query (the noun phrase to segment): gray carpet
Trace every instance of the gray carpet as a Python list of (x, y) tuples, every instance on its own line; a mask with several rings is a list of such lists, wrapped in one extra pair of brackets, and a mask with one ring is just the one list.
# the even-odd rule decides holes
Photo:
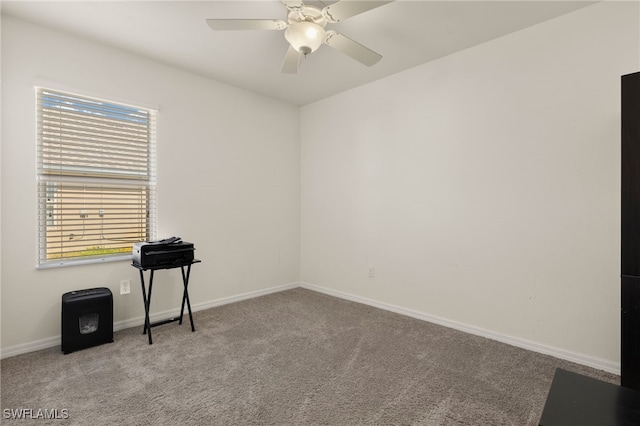
[[(153, 329), (154, 344), (149, 346), (140, 326), (114, 333), (115, 342), (62, 356), (59, 347), (8, 358), (1, 362), (3, 424), (152, 425), (438, 425), (537, 425), (556, 366), (618, 384), (617, 376), (422, 321), (299, 288), (194, 313), (196, 332), (191, 334), (188, 324), (168, 324)], [(5, 420), (5, 409), (55, 409), (69, 416), (65, 420)]]

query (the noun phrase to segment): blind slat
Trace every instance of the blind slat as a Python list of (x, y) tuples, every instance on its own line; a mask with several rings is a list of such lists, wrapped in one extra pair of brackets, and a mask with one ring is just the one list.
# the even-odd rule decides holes
[(54, 107), (64, 110), (68, 110), (89, 113), (96, 115), (127, 117), (133, 121), (147, 114), (149, 110), (99, 100), (48, 89), (41, 89), (38, 93), (39, 97), (42, 101), (44, 107)]

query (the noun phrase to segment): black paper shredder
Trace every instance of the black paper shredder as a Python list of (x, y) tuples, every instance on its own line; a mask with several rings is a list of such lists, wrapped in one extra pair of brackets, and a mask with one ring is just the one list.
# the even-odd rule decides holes
[(62, 337), (61, 350), (66, 354), (82, 349), (106, 343), (113, 342), (113, 299), (111, 291), (107, 288), (94, 288), (69, 292), (62, 295), (62, 314), (61, 333)]

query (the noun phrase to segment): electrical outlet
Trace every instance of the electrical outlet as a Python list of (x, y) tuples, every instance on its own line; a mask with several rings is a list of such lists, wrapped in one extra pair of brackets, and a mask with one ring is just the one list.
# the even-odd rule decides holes
[(368, 277), (370, 278), (374, 278), (375, 276), (375, 268), (373, 266), (369, 266), (368, 269)]
[(122, 295), (131, 293), (130, 292), (130, 280), (128, 279), (124, 279), (120, 281), (120, 294)]

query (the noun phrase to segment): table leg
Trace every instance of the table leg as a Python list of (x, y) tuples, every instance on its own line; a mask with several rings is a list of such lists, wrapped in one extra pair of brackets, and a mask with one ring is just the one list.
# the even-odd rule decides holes
[(140, 278), (141, 282), (143, 299), (144, 303), (145, 311), (145, 323), (144, 325), (143, 334), (148, 334), (149, 345), (153, 344), (152, 343), (151, 326), (149, 315), (150, 311), (150, 305), (152, 286), (154, 274), (154, 270), (151, 270), (150, 277), (148, 295), (145, 286), (144, 275), (142, 270), (140, 270)]
[(181, 267), (184, 289), (180, 315), (180, 320), (179, 324), (182, 324), (182, 319), (184, 312), (185, 300), (187, 305), (190, 321), (192, 332), (196, 331), (195, 330), (190, 303), (188, 292), (188, 285), (190, 274), (191, 264), (187, 266), (187, 271), (185, 276), (184, 266)]

